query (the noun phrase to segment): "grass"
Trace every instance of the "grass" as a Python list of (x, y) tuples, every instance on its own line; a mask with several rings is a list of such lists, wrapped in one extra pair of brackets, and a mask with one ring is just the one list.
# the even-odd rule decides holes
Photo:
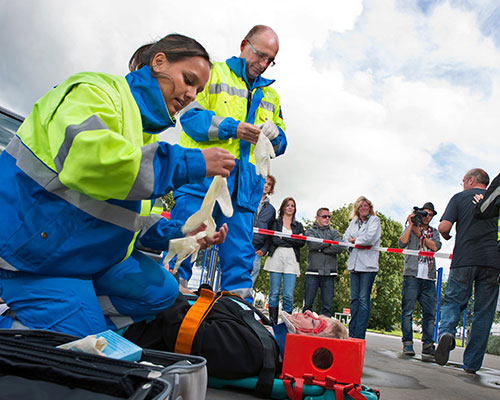
[[(390, 331), (380, 330), (368, 329), (367, 331), (375, 333), (383, 334), (393, 336), (402, 337), (402, 333), (401, 330), (394, 330)], [(413, 338), (416, 339), (421, 339), (422, 334), (414, 332), (413, 334)]]
[[(402, 337), (402, 333), (401, 330), (397, 330), (389, 331), (381, 330), (367, 329), (367, 331), (375, 333), (383, 334), (392, 336), (401, 337)], [(413, 339), (417, 339), (421, 340), (422, 334), (420, 333), (413, 332)], [(456, 347), (462, 347), (462, 339), (460, 338), (456, 338)], [(496, 353), (492, 353), (490, 354), (494, 354)]]

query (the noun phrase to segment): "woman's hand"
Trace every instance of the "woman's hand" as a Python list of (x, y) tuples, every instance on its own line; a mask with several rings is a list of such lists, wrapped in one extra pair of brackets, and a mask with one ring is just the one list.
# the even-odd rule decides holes
[[(212, 238), (205, 236), (197, 240), (200, 245), (200, 249), (205, 249), (211, 245), (220, 244), (224, 242), (227, 235), (228, 229), (227, 224), (225, 223), (213, 234)], [(205, 224), (201, 224), (199, 227), (192, 231), (187, 233), (186, 236), (195, 236), (197, 233), (205, 231), (207, 227)]]
[(206, 238), (207, 240), (208, 245), (220, 244), (224, 242), (228, 232), (228, 228), (226, 223), (224, 223), (219, 229), (219, 230), (215, 232), (212, 238)]
[(205, 160), (206, 168), (206, 176), (209, 177), (213, 176), (220, 175), (224, 177), (228, 177), (235, 164), (235, 157), (226, 150), (216, 147), (211, 148), (203, 149), (201, 151)]

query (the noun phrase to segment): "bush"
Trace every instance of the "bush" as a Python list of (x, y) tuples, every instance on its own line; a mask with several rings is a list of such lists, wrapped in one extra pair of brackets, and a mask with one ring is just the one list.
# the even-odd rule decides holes
[(486, 353), (494, 355), (500, 356), (500, 336), (490, 336), (488, 342), (487, 346)]

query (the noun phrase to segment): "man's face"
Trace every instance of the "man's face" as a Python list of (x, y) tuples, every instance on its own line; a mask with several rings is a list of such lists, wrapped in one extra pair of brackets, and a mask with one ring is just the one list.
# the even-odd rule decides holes
[(278, 40), (273, 31), (264, 31), (250, 39), (249, 41), (243, 40), (240, 47), (241, 51), (240, 57), (246, 59), (246, 72), (247, 76), (250, 80), (254, 80), (258, 76), (265, 72), (267, 68), (275, 58), (279, 49)]
[(429, 225), (434, 215), (434, 213), (432, 210), (428, 209), (425, 209), (423, 210), (427, 212), (427, 216), (423, 217), (422, 218), (422, 224), (425, 225)]
[(316, 220), (319, 226), (324, 227), (324, 226), (328, 226), (330, 221), (330, 214), (328, 210), (321, 210), (318, 214), (317, 213)]
[(467, 190), (471, 188), (474, 184), (475, 180), (474, 177), (469, 176), (465, 175), (467, 176), (464, 176), (463, 181), (462, 179), (463, 190)]
[(264, 190), (263, 191), (265, 195), (267, 195), (271, 192), (273, 184), (271, 180), (272, 179), (266, 178), (264, 186)]
[(315, 335), (323, 331), (326, 327), (327, 323), (321, 318), (311, 312), (311, 311), (307, 310), (303, 313), (294, 313), (291, 315), (287, 315), (288, 320), (293, 324), (296, 329), (298, 334), (304, 334)]

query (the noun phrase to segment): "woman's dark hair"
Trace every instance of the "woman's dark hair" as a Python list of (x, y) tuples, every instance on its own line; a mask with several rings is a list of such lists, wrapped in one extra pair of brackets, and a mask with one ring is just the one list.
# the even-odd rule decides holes
[(292, 218), (295, 218), (296, 208), (296, 204), (295, 200), (291, 197), (286, 197), (282, 202), (279, 210), (278, 217), (282, 219), (284, 215), (284, 212), (288, 202), (291, 201), (293, 201), (295, 208), (294, 213)]
[(156, 42), (144, 45), (137, 49), (129, 61), (129, 71), (135, 71), (147, 65), (150, 67), (153, 59), (156, 54), (162, 52), (166, 57), (169, 62), (177, 62), (187, 58), (196, 57), (201, 57), (207, 61), (210, 65), (210, 58), (205, 48), (197, 41), (189, 37), (179, 34), (169, 34)]

